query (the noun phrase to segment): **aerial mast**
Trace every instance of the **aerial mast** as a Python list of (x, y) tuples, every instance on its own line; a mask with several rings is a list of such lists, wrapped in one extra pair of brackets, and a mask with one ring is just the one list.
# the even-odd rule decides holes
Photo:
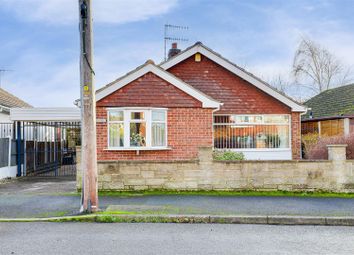
[(189, 39), (184, 37), (178, 36), (175, 34), (178, 32), (186, 32), (189, 28), (186, 26), (182, 26), (169, 24), (165, 24), (164, 27), (164, 59), (166, 62), (167, 58), (167, 43), (170, 42), (187, 42), (188, 40)]

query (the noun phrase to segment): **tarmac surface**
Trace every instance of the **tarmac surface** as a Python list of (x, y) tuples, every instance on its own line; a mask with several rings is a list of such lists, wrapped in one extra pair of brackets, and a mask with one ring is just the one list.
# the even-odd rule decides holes
[(132, 223), (127, 224), (67, 223), (0, 223), (0, 254), (4, 255), (11, 254), (34, 254), (38, 255), (45, 254), (127, 254), (131, 255), (138, 254), (256, 254), (283, 254), (287, 255), (298, 254), (332, 254), (341, 255), (354, 253), (354, 227), (300, 226), (245, 225), (213, 224), (155, 224), (143, 223), (138, 224)]
[[(350, 198), (321, 198), (299, 197), (255, 197), (229, 196), (163, 195), (145, 195), (143, 196), (103, 196), (99, 198), (100, 209), (105, 210), (111, 205), (115, 205), (118, 210), (139, 212), (150, 211), (154, 213), (187, 214), (230, 215), (278, 215), (301, 216), (354, 216), (354, 199)], [(77, 214), (80, 206), (80, 195), (73, 195), (75, 191), (75, 180), (64, 178), (22, 178), (24, 179), (13, 180), (0, 184), (0, 218), (46, 217), (57, 216), (72, 215)]]

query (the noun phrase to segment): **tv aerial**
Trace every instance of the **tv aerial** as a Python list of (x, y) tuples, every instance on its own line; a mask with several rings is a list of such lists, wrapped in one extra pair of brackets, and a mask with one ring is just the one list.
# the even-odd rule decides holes
[(169, 24), (165, 24), (164, 27), (164, 59), (166, 62), (167, 58), (167, 43), (170, 42), (187, 42), (188, 40), (188, 38), (182, 36), (178, 36), (178, 34), (185, 32), (189, 29), (188, 26), (184, 26)]

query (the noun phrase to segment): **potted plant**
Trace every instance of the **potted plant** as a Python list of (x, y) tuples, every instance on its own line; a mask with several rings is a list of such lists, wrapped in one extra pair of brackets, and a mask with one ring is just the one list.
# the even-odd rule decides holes
[(146, 142), (145, 144), (145, 137), (138, 133), (133, 133), (132, 135), (131, 133), (130, 142), (131, 146), (139, 147), (144, 146), (145, 146)]

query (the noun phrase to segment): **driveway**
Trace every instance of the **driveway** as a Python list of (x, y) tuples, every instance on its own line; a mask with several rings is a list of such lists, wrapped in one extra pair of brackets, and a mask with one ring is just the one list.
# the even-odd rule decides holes
[[(226, 215), (230, 214), (237, 215), (291, 215), (328, 216), (354, 216), (354, 199), (346, 198), (326, 198), (292, 197), (253, 197), (231, 196), (175, 195), (139, 195), (135, 196), (100, 196), (99, 201), (101, 210), (105, 210), (109, 205), (115, 205), (114, 210), (124, 211), (145, 212), (151, 212), (179, 214), (205, 214), (216, 215), (214, 214)], [(0, 184), (0, 218), (39, 217), (44, 217), (70, 215), (77, 214), (80, 206), (80, 194), (76, 193), (75, 184), (75, 180), (66, 178), (39, 178), (23, 178)]]
[(76, 195), (72, 195), (76, 192), (75, 185), (75, 181), (72, 177), (68, 178), (60, 177), (61, 178), (47, 177), (34, 177), (30, 178), (22, 178), (8, 181), (8, 182), (0, 184), (0, 218), (42, 217), (57, 216), (76, 214), (78, 211), (80, 204), (80, 196)]

